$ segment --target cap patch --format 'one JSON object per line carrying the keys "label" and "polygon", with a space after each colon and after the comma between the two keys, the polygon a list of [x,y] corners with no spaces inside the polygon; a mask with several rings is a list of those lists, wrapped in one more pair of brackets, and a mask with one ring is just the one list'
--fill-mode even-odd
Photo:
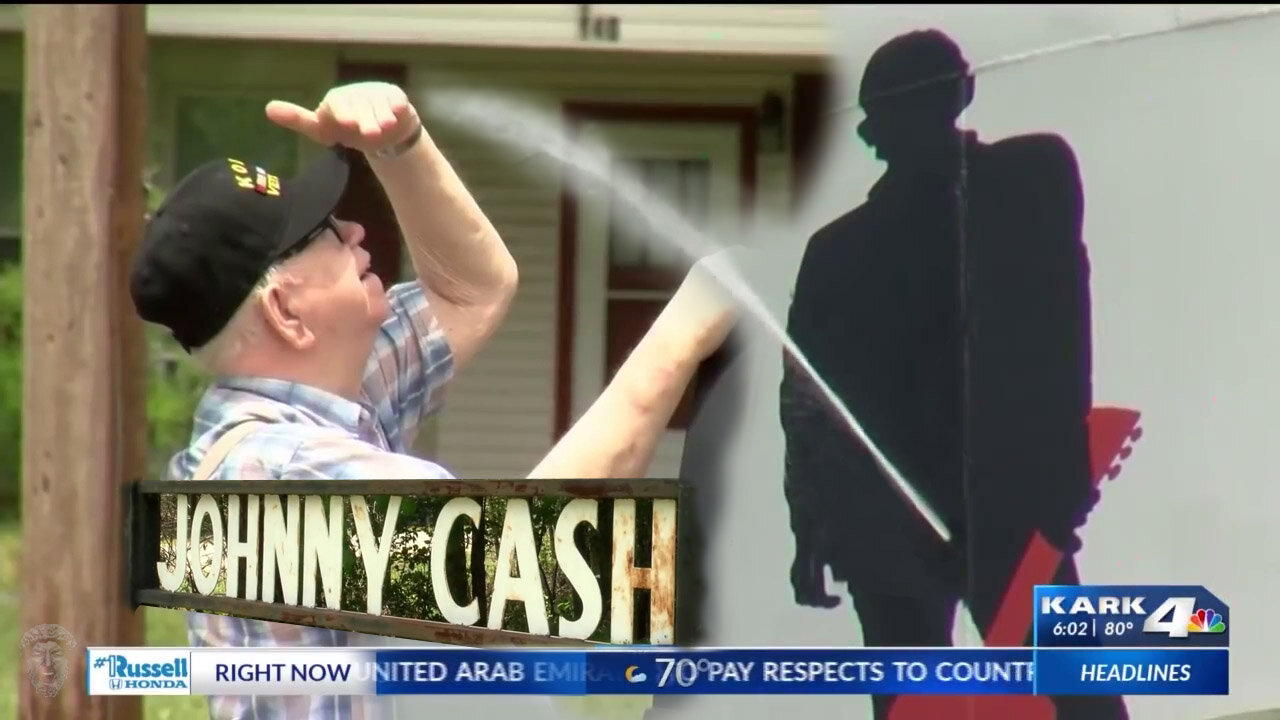
{"label": "cap patch", "polygon": [[262,167],[256,167],[255,190],[261,194],[272,196],[279,196],[280,192],[280,186],[278,177],[267,172]]}
{"label": "cap patch", "polygon": [[278,177],[269,173],[261,167],[255,166],[252,173],[244,163],[234,158],[228,158],[228,164],[237,186],[244,189],[252,189],[263,195],[276,197],[280,196],[280,182]]}
{"label": "cap patch", "polygon": [[254,182],[248,170],[242,162],[236,159],[228,158],[228,163],[234,179],[237,185],[242,188],[249,189],[254,188]]}

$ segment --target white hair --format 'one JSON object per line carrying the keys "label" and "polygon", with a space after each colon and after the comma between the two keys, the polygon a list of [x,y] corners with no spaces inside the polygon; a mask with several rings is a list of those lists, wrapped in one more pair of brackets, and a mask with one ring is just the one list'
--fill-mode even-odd
{"label": "white hair", "polygon": [[256,339],[260,328],[257,324],[250,322],[251,308],[268,292],[270,288],[284,273],[283,266],[279,264],[270,267],[258,281],[249,295],[241,304],[221,331],[203,346],[192,350],[191,357],[200,368],[206,372],[213,374],[222,373],[232,359],[239,355],[245,346]]}

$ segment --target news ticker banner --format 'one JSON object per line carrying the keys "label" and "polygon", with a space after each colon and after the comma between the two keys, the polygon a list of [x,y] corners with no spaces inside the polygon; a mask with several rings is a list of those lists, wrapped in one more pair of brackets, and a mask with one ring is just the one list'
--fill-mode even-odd
{"label": "news ticker banner", "polygon": [[88,649],[87,689],[90,695],[402,695],[459,694],[471,695],[724,694],[774,695],[867,694],[985,695],[1000,694],[1110,695],[1114,694],[1215,695],[1228,693],[1228,650],[1203,648],[1113,649],[952,648],[940,649],[751,649],[673,650],[657,648],[626,650],[316,649],[209,649],[97,648]]}
{"label": "news ticker banner", "polygon": [[532,695],[661,694],[1132,695],[1217,695],[1229,693],[1229,612],[1225,603],[1200,586],[1036,586],[1031,617],[1035,645],[1025,648],[762,648],[684,649],[657,646],[617,645],[570,649],[370,648],[88,648],[86,688],[89,694],[269,695],[290,694],[393,695],[444,694],[527,694]]}

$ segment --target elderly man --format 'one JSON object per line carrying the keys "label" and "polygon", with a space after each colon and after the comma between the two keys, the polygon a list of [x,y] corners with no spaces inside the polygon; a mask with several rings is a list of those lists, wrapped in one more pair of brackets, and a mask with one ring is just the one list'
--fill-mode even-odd
{"label": "elderly man", "polygon": [[[383,83],[361,83],[332,89],[314,111],[277,100],[266,107],[268,118],[325,146],[344,146],[364,152],[390,200],[408,244],[418,280],[385,289],[370,268],[361,226],[331,216],[346,184],[347,168],[337,153],[328,153],[296,178],[282,179],[242,158],[226,158],[206,164],[181,181],[149,223],[129,281],[136,308],[144,320],[163,325],[216,379],[197,407],[190,447],[173,457],[169,473],[177,479],[293,479],[450,478],[442,467],[406,452],[419,421],[440,406],[442,391],[453,373],[469,362],[502,321],[517,285],[516,263],[423,126],[402,90]],[[722,342],[733,321],[721,295],[695,271],[591,408],[528,476],[534,478],[602,478],[639,476],[698,364]],[[343,645],[353,639],[335,631],[192,613],[189,633],[196,646],[290,646]],[[359,703],[348,697],[211,697],[212,717],[359,717]]]}

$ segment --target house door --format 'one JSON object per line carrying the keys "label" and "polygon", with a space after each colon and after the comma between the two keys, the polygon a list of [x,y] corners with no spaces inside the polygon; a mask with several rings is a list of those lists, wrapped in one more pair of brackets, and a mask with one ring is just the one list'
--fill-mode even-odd
{"label": "house door", "polygon": [[[577,197],[577,223],[570,416],[575,420],[590,406],[678,288],[692,262],[675,229],[666,226],[651,212],[639,211],[600,180],[581,183]],[[735,244],[742,214],[740,124],[728,122],[682,123],[611,121],[583,122],[578,137],[610,150],[609,176],[623,175],[647,190],[647,196],[672,208],[715,244]],[[657,447],[646,478],[677,478],[691,393],[687,393]],[[710,251],[705,247],[696,251],[701,256]]]}

